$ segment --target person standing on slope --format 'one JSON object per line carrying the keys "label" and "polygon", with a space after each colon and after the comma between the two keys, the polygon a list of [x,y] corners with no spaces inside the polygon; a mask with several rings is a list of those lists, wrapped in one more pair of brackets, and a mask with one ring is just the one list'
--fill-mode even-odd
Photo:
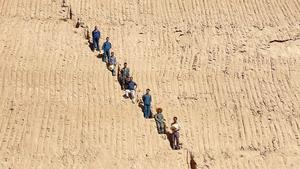
{"label": "person standing on slope", "polygon": [[130,77],[130,70],[127,66],[127,64],[125,61],[124,66],[121,70],[120,73],[120,78],[121,84],[122,86],[121,85],[122,90],[125,90],[126,79],[129,77]]}
{"label": "person standing on slope", "polygon": [[111,56],[108,62],[108,67],[111,72],[112,72],[112,76],[116,76],[116,67],[117,63],[116,58],[113,51],[112,53],[111,51]]}
{"label": "person standing on slope", "polygon": [[180,149],[179,134],[180,126],[177,121],[177,117],[174,117],[173,119],[173,123],[171,124],[172,136],[172,148],[173,150],[177,150]]}
{"label": "person standing on slope", "polygon": [[162,108],[157,108],[156,111],[157,113],[154,117],[156,122],[157,128],[159,134],[165,134],[165,120],[162,113]]}
{"label": "person standing on slope", "polygon": [[93,50],[97,49],[95,50],[100,51],[99,44],[99,39],[101,38],[101,34],[100,31],[99,31],[97,26],[95,26],[95,28],[92,33],[93,43],[93,48],[94,46]]}
{"label": "person standing on slope", "polygon": [[150,89],[147,89],[146,92],[147,93],[143,95],[142,98],[144,105],[143,114],[144,112],[144,118],[150,118],[151,114],[151,106],[152,98],[150,94]]}
{"label": "person standing on slope", "polygon": [[102,47],[102,49],[104,53],[103,54],[102,61],[105,62],[109,61],[110,57],[110,50],[112,46],[110,42],[109,41],[109,37],[106,38],[106,43],[105,41]]}

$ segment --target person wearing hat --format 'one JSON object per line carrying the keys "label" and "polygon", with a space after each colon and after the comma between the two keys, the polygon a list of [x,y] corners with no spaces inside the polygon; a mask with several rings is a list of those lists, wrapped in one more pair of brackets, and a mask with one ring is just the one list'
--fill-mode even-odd
{"label": "person wearing hat", "polygon": [[147,93],[143,95],[142,98],[144,105],[143,114],[144,112],[144,118],[150,118],[151,116],[151,106],[152,98],[150,94],[150,89],[147,89],[146,92]]}
{"label": "person wearing hat", "polygon": [[162,108],[157,108],[156,111],[157,113],[154,117],[156,122],[157,128],[159,134],[165,134],[165,120],[162,113]]}
{"label": "person wearing hat", "polygon": [[116,58],[113,51],[112,53],[111,51],[111,56],[108,62],[108,69],[112,72],[112,76],[116,76],[116,71],[115,68],[116,70],[116,65],[117,63]]}

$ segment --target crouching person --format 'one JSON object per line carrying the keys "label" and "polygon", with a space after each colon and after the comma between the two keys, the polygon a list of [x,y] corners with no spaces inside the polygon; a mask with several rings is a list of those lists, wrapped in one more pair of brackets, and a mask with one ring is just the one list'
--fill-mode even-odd
{"label": "crouching person", "polygon": [[126,82],[125,89],[125,95],[126,97],[131,99],[133,104],[134,103],[136,102],[134,100],[135,96],[135,91],[137,87],[137,84],[133,81],[133,77],[130,77],[128,81]]}
{"label": "crouching person", "polygon": [[156,122],[157,128],[159,134],[164,134],[165,132],[165,120],[162,113],[162,108],[157,108],[156,111],[157,113],[154,117]]}
{"label": "crouching person", "polygon": [[111,56],[108,62],[108,69],[112,72],[112,76],[116,76],[116,65],[117,63],[116,58],[113,51],[112,53],[111,51]]}

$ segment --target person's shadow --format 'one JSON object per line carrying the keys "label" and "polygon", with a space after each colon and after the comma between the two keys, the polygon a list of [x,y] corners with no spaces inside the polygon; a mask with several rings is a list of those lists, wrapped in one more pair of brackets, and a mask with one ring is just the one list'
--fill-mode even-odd
{"label": "person's shadow", "polygon": [[165,133],[170,144],[170,146],[173,150],[173,144],[172,137],[172,133],[171,133],[168,131],[165,132]]}
{"label": "person's shadow", "polygon": [[[144,104],[142,100],[143,99],[138,99],[138,106],[141,110],[141,111],[144,115],[144,111],[145,109]],[[151,107],[150,112],[150,118],[154,118],[154,115]]]}
{"label": "person's shadow", "polygon": [[144,112],[144,105],[142,101],[140,99],[138,105],[138,107],[142,110],[140,111]]}
{"label": "person's shadow", "polygon": [[125,95],[127,94],[123,94],[123,98],[125,99],[129,99],[130,98]]}
{"label": "person's shadow", "polygon": [[123,88],[123,81],[121,75],[121,70],[120,63],[117,68],[117,79],[120,86],[121,90],[126,90],[124,89]]}
{"label": "person's shadow", "polygon": [[92,42],[88,41],[90,50],[93,51],[94,51],[94,47]]}
{"label": "person's shadow", "polygon": [[103,54],[98,54],[96,57],[99,59],[101,59],[103,56]]}

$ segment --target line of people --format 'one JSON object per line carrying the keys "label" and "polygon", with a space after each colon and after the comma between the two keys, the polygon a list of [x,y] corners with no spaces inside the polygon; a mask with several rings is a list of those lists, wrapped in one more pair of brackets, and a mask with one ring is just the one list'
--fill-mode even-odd
{"label": "line of people", "polygon": [[[130,74],[130,70],[126,62],[124,64],[122,69],[120,69],[120,63],[117,70],[117,60],[114,52],[111,52],[112,45],[110,41],[108,36],[103,44],[101,49],[103,50],[102,61],[106,63],[108,69],[112,72],[112,76],[118,75],[117,77],[122,89],[125,92],[124,97],[131,99],[132,103],[135,103],[135,96],[137,87],[137,83],[133,81],[133,77]],[[156,111],[158,113],[153,116],[151,111],[152,103],[152,97],[150,94],[151,89],[147,89],[145,93],[140,100],[138,100],[139,104],[143,110],[144,118],[148,119],[154,117],[156,123],[157,129],[159,134],[166,134],[171,136],[170,140],[172,149],[180,149],[181,145],[179,141],[179,136],[180,126],[177,120],[177,117],[174,117],[170,128],[172,132],[168,132],[166,129],[165,121],[164,117],[162,113],[163,112],[162,108],[157,108]],[[101,33],[96,25],[92,33],[93,45],[93,51],[100,51],[99,42],[101,38]]]}

